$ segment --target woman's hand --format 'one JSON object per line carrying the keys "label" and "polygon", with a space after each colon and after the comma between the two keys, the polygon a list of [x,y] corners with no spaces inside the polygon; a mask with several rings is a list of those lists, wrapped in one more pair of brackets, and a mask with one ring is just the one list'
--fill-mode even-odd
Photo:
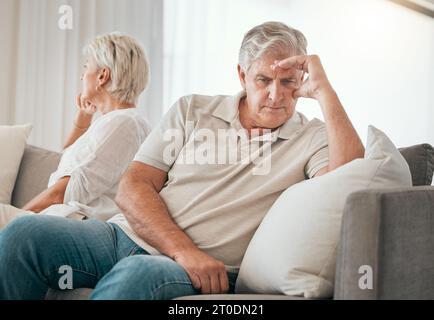
{"label": "woman's hand", "polygon": [[77,107],[78,111],[76,115],[74,123],[76,128],[85,130],[89,127],[92,121],[93,116],[96,112],[98,108],[94,105],[88,100],[80,93],[77,97],[76,100]]}
{"label": "woman's hand", "polygon": [[97,107],[94,105],[81,94],[79,94],[76,99],[76,103],[78,111],[77,112],[74,120],[73,121],[73,127],[64,144],[64,149],[65,149],[72,145],[78,138],[84,134],[91,125],[93,116],[97,110]]}
{"label": "woman's hand", "polygon": [[87,114],[93,116],[97,110],[97,107],[88,100],[80,93],[77,97],[76,99],[77,107],[79,110],[79,111]]}

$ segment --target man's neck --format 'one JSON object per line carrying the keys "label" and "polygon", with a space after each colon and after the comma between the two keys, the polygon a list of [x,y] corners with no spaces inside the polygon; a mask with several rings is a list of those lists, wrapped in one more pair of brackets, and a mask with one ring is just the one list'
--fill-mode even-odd
{"label": "man's neck", "polygon": [[239,107],[239,119],[242,127],[247,130],[249,137],[253,135],[257,136],[261,136],[266,133],[272,131],[276,130],[278,128],[273,128],[271,129],[262,127],[255,122],[249,115],[249,111],[246,99],[245,97],[240,100]]}

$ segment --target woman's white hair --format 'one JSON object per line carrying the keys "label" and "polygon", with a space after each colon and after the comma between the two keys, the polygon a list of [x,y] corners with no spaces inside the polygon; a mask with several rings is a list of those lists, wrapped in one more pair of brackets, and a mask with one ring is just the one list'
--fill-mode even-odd
{"label": "woman's white hair", "polygon": [[281,54],[290,54],[303,55],[307,54],[307,41],[304,35],[299,31],[280,22],[266,22],[249,30],[244,37],[239,53],[239,64],[243,70],[247,71],[251,64],[256,60],[260,58],[266,53]]}
{"label": "woman's white hair", "polygon": [[118,33],[110,33],[97,36],[83,49],[83,53],[87,56],[91,56],[95,60],[98,67],[101,68],[106,67],[110,69],[110,83],[106,89],[117,98],[120,102],[133,104],[137,103],[138,97],[145,89],[149,81],[149,63],[145,51],[135,39],[129,36]]}

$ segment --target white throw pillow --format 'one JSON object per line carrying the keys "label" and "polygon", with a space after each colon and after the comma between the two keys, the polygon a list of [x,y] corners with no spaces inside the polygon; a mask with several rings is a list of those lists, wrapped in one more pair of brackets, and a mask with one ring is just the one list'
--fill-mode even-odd
{"label": "white throw pillow", "polygon": [[242,262],[236,285],[236,293],[264,293],[294,295],[309,298],[330,298],[333,294],[336,254],[340,233],[342,215],[347,196],[356,191],[369,188],[412,187],[411,175],[407,162],[384,133],[370,125],[368,129],[368,139],[364,159],[357,159],[325,175],[299,183],[287,189],[275,202],[261,223],[249,245]]}
{"label": "white throw pillow", "polygon": [[0,203],[5,204],[10,204],[12,192],[15,184],[19,168],[26,144],[27,139],[33,127],[29,124],[26,125],[8,126],[0,126],[0,148],[1,152],[0,157]]}

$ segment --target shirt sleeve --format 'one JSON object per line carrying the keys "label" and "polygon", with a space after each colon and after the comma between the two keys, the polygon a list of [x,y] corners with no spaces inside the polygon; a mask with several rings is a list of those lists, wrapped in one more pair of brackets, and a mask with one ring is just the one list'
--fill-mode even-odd
{"label": "shirt sleeve", "polygon": [[305,174],[309,179],[314,177],[318,171],[325,167],[329,165],[329,152],[327,136],[326,127],[324,123],[314,134],[311,141],[309,146],[308,151],[311,155],[305,167]]}
{"label": "shirt sleeve", "polygon": [[134,158],[135,161],[141,162],[162,170],[168,172],[178,157],[185,143],[186,131],[186,121],[188,105],[189,106],[188,97],[183,97],[176,102],[166,114],[160,122],[151,132],[148,137],[143,143]]}
{"label": "shirt sleeve", "polygon": [[146,135],[134,119],[127,116],[119,116],[104,124],[95,133],[88,147],[89,149],[89,156],[78,166],[71,170],[70,175],[70,179],[64,197],[64,203],[75,201],[86,205],[98,198],[119,183],[122,175],[126,170]]}

